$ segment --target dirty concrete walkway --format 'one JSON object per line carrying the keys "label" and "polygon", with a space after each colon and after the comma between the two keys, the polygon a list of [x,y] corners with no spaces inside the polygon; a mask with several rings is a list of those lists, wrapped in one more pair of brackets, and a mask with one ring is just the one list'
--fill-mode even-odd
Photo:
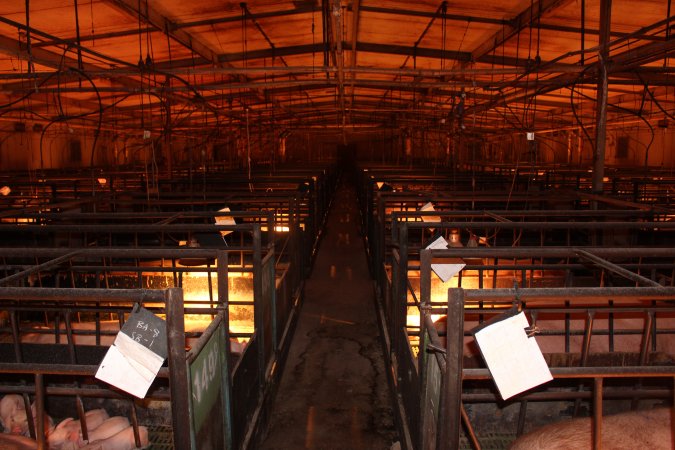
{"label": "dirty concrete walkway", "polygon": [[305,298],[280,385],[273,407],[267,436],[260,449],[267,450],[312,449],[389,449],[397,437],[375,312],[372,281],[369,276],[363,242],[358,233],[358,205],[353,187],[342,183],[336,193],[312,274],[306,283]]}

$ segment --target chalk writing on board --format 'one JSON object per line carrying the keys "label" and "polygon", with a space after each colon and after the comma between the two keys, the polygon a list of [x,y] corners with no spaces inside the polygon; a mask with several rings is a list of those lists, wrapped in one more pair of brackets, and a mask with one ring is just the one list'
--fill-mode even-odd
{"label": "chalk writing on board", "polygon": [[122,328],[121,332],[127,335],[134,341],[149,349],[161,357],[166,358],[168,354],[167,348],[166,331],[166,322],[162,319],[146,309],[137,305],[134,309]]}

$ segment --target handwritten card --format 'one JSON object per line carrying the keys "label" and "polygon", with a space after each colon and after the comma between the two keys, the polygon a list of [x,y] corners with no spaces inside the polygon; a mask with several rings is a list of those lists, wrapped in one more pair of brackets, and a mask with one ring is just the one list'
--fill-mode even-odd
{"label": "handwritten card", "polygon": [[488,368],[503,399],[505,400],[534,387],[549,381],[553,378],[539,347],[534,337],[528,337],[525,328],[529,327],[528,318],[521,312],[516,315],[490,325],[476,332],[475,338]]}
{"label": "handwritten card", "polygon": [[[448,263],[438,264],[440,263],[432,263],[431,267],[433,271],[442,281],[444,283],[451,279],[455,275],[461,271],[466,265],[462,259],[458,258],[447,258]],[[428,249],[448,249],[448,242],[441,236],[440,236],[425,247]]]}
{"label": "handwritten card", "polygon": [[166,322],[148,310],[137,305],[127,321],[117,335],[113,344],[109,349],[100,365],[95,377],[140,398],[144,397],[167,356]]}

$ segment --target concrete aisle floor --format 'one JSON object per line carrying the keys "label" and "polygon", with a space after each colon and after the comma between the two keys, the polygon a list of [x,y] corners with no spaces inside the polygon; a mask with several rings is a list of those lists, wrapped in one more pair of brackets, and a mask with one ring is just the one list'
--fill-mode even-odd
{"label": "concrete aisle floor", "polygon": [[358,232],[358,205],[353,187],[342,183],[336,193],[311,277],[306,281],[305,298],[279,389],[273,407],[267,436],[260,449],[389,449],[397,436],[375,312],[372,281],[369,276],[363,242]]}

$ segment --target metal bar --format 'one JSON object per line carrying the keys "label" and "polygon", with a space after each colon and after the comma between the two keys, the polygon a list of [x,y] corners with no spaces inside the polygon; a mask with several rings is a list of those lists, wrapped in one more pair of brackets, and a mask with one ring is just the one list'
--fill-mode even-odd
{"label": "metal bar", "polygon": [[594,395],[593,404],[593,450],[602,450],[602,436],[603,394],[603,378],[598,377],[594,379],[594,386],[593,391]]}
{"label": "metal bar", "polygon": [[223,377],[226,381],[223,394],[224,398],[224,405],[225,429],[224,431],[226,448],[232,448],[233,434],[232,426],[233,422],[232,397],[231,356],[229,321],[229,289],[228,266],[228,251],[219,250],[217,258],[217,266],[218,270],[217,275],[218,302],[223,308],[223,326],[226,348],[223,353],[224,363],[223,371],[225,372]]}
{"label": "metal bar", "polygon": [[582,258],[592,262],[603,268],[643,285],[657,287],[661,287],[661,285],[655,281],[625,269],[619,266],[597,256],[588,251],[580,249],[575,249],[574,252]]}
{"label": "metal bar", "polygon": [[573,303],[581,301],[596,300],[602,297],[616,301],[624,298],[637,301],[651,301],[657,299],[671,299],[675,294],[675,289],[670,287],[606,287],[602,288],[548,288],[520,289],[502,288],[487,290],[465,290],[465,300],[474,301],[496,301],[514,298],[515,294],[524,300],[569,300]]}
{"label": "metal bar", "polygon": [[[392,336],[396,337],[395,341],[394,354],[399,355],[404,354],[399,337],[400,331],[405,328],[407,312],[406,308],[407,298],[407,287],[406,280],[408,277],[408,229],[407,224],[402,223],[398,233],[399,243],[399,248],[398,275],[395,279],[393,305],[392,322],[393,332]],[[384,260],[382,260],[382,267],[381,269],[384,273]],[[385,251],[382,247],[381,252]],[[382,273],[383,277],[387,275]]]}
{"label": "metal bar", "polygon": [[[528,401],[567,401],[579,398],[586,399],[593,399],[593,393],[589,391],[577,392],[579,391],[545,391],[543,392],[533,392],[522,395],[521,399]],[[634,397],[638,397],[648,399],[670,399],[674,396],[672,389],[643,389],[639,391],[629,391],[623,390],[609,391],[605,390],[603,394],[605,399],[630,399]],[[470,403],[490,403],[499,402],[501,398],[498,393],[463,393],[462,398],[463,402]]]}
{"label": "metal bar", "polygon": [[254,327],[256,338],[258,341],[258,381],[257,385],[258,389],[258,395],[262,398],[264,390],[266,377],[265,344],[267,340],[272,338],[267,336],[265,327],[264,312],[265,306],[263,295],[264,290],[262,285],[263,279],[262,263],[263,261],[262,251],[261,232],[260,225],[254,226],[253,241],[254,250],[252,260],[253,268],[254,312]]}
{"label": "metal bar", "polygon": [[148,24],[158,29],[163,31],[188,50],[193,52],[213,64],[218,64],[218,55],[210,48],[209,43],[198,38],[194,35],[184,30],[177,29],[173,24],[172,20],[154,8],[146,6],[145,11],[139,10],[137,3],[133,0],[108,0],[108,2],[133,17],[140,17]]}
{"label": "metal bar", "polygon": [[[579,366],[583,367],[587,366],[588,358],[590,351],[591,337],[592,339],[593,331],[594,318],[595,312],[592,310],[588,310],[586,317],[584,331],[584,335],[582,345],[580,362]],[[581,403],[580,399],[577,399],[574,404],[573,415],[576,417],[578,414]],[[579,384],[578,391],[581,391],[583,388],[583,384]],[[567,337],[569,335],[566,333]]]}
{"label": "metal bar", "polygon": [[[377,6],[361,5],[361,11],[368,12],[415,17],[435,18],[438,14],[438,11],[433,12],[409,9],[389,8]],[[472,15],[446,14],[446,20],[460,21],[472,23],[479,23],[503,26],[510,25],[511,21],[507,19],[502,19]]]}
{"label": "metal bar", "polygon": [[[80,395],[81,397],[98,398],[128,399],[128,395],[117,390],[96,388],[78,388],[55,386],[46,386],[45,390],[46,396],[66,396],[71,397],[75,395]],[[0,387],[0,392],[5,393],[34,394],[36,389],[32,386],[20,385],[4,385]],[[163,401],[170,401],[170,395],[167,391],[155,390],[151,390],[145,398],[150,398]],[[168,378],[168,370],[163,368],[162,378]],[[34,375],[29,369],[22,373]],[[93,376],[96,370],[90,375]]]}
{"label": "metal bar", "polygon": [[0,279],[0,285],[5,285],[17,280],[21,279],[29,275],[51,267],[56,266],[69,259],[79,254],[81,251],[74,251],[62,256],[56,258],[50,261],[30,267],[30,268],[14,274],[10,276]]}
{"label": "metal bar", "polygon": [[10,310],[10,323],[12,331],[13,343],[15,362],[19,363],[23,362],[20,340],[19,322],[17,317],[18,313],[16,310]]}
{"label": "metal bar", "polygon": [[[654,319],[654,312],[650,310],[646,316],[643,328],[640,350],[639,364],[646,367],[649,354],[649,346],[650,336]],[[635,410],[639,405],[639,398],[635,397],[631,403],[631,409]],[[642,379],[638,379],[635,388],[639,390],[642,386]]]}
{"label": "metal bar", "polygon": [[654,316],[655,314],[653,310],[649,310],[644,325],[643,333],[640,351],[640,365],[646,365],[648,360],[649,352],[649,346],[650,336],[652,329],[652,325],[654,321]]}
{"label": "metal bar", "polygon": [[[14,21],[4,16],[0,16],[0,22],[20,30],[25,30],[27,34],[33,34],[53,41],[71,48],[77,45],[72,42],[68,43],[62,39],[39,30],[31,26]],[[59,54],[46,51],[31,46],[31,60],[55,68],[59,68],[64,64],[59,50]],[[135,65],[126,61],[110,57],[86,47],[78,47],[78,49],[91,55],[95,58],[100,58],[123,67],[135,67]],[[67,65],[77,66],[77,61],[70,58],[66,58]],[[21,45],[16,41],[9,40],[7,41],[13,43],[16,49],[19,50]],[[96,70],[100,68],[93,65],[85,65],[85,69],[91,69]]]}
{"label": "metal bar", "polygon": [[162,290],[140,289],[109,289],[59,288],[34,288],[12,287],[0,287],[0,299],[19,300],[25,300],[29,299],[38,300],[61,301],[89,301],[94,302],[98,301],[119,302],[125,303],[132,302],[137,302],[164,303],[164,294]]}
{"label": "metal bar", "polygon": [[[655,366],[643,367],[636,366],[632,367],[588,367],[584,368],[576,367],[552,367],[550,370],[554,378],[561,379],[594,378],[598,377],[607,378],[618,378],[643,377],[648,378],[671,377],[675,374],[675,367],[665,366]],[[492,379],[488,369],[463,369],[463,376],[464,380],[490,380]]]}
{"label": "metal bar", "polygon": [[468,437],[471,443],[473,450],[481,450],[481,445],[471,424],[467,413],[463,403],[461,405],[461,416],[465,426],[467,430]]}
{"label": "metal bar", "polygon": [[170,376],[169,380],[171,393],[171,406],[173,437],[173,443],[176,448],[191,449],[191,434],[190,415],[186,413],[190,411],[189,402],[189,380],[184,347],[185,343],[185,328],[183,310],[183,294],[181,289],[172,288],[165,291],[165,299],[167,307],[167,336],[169,352],[168,356]]}
{"label": "metal bar", "polygon": [[526,400],[521,400],[520,403],[517,426],[516,436],[522,435],[525,423],[528,401]]}
{"label": "metal bar", "polygon": [[131,423],[133,431],[134,439],[135,444],[138,449],[142,447],[141,443],[141,439],[139,429],[138,419],[135,401],[131,401],[131,408],[130,406],[131,414]]}
{"label": "metal bar", "polygon": [[[271,11],[256,13],[249,13],[250,18],[255,20],[260,19],[273,18],[277,18],[291,15],[306,14],[311,13],[319,9],[312,4],[301,4],[292,9]],[[208,25],[214,25],[224,23],[237,22],[242,19],[238,16],[231,16],[231,15],[216,18],[182,22],[172,24],[175,29],[197,27]]]}
{"label": "metal bar", "polygon": [[593,334],[593,328],[595,311],[589,310],[587,313],[584,332],[584,335],[581,352],[581,360],[580,362],[581,366],[586,366],[590,350],[591,339]]}
{"label": "metal bar", "polygon": [[472,56],[472,60],[477,60],[503,45],[511,38],[527,27],[540,20],[541,15],[546,13],[562,4],[569,3],[565,0],[537,0],[520,13],[487,39],[481,42],[475,49],[471,51]]}
{"label": "metal bar", "polygon": [[[429,429],[439,429],[439,424],[430,428],[427,424],[429,421],[433,422],[437,420],[442,420],[439,414],[439,419],[428,413],[431,408],[428,405],[429,400],[428,385],[428,360],[431,356],[427,351],[429,342],[427,342],[425,330],[429,329],[430,334],[434,328],[429,313],[429,309],[431,298],[431,252],[428,250],[422,250],[420,256],[421,260],[420,281],[420,298],[418,303],[420,318],[420,323],[418,347],[417,364],[419,376],[419,408],[420,414],[419,427],[421,431],[418,437],[418,444],[419,448],[425,448],[429,447],[428,440],[435,439],[438,446],[441,441],[440,436],[431,436],[423,431]],[[442,399],[445,393],[440,393]]]}
{"label": "metal bar", "polygon": [[[36,428],[35,428],[37,443],[37,448],[40,450],[45,450],[48,448],[45,439],[46,432],[45,425],[45,394],[44,389],[43,374],[35,373],[35,403],[37,415],[36,420]],[[27,414],[27,418],[32,419],[32,414]],[[31,409],[26,410],[31,412]]]}
{"label": "metal bar", "polygon": [[461,421],[462,368],[464,338],[463,334],[464,324],[464,289],[449,289],[448,294],[448,310],[446,326],[446,368],[443,378],[444,400],[440,407],[439,442],[438,450],[457,450],[459,446]]}

